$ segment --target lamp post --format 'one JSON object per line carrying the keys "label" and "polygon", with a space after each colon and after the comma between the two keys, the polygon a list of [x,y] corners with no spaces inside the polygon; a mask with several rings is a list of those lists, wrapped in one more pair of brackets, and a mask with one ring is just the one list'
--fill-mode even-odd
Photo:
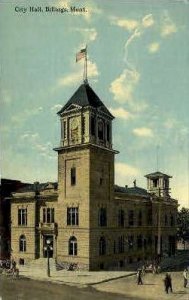
{"label": "lamp post", "polygon": [[46,246],[44,248],[45,251],[47,251],[47,276],[50,277],[50,268],[49,257],[50,251],[54,250],[53,249],[51,245],[50,246],[51,241],[50,240],[46,240]]}

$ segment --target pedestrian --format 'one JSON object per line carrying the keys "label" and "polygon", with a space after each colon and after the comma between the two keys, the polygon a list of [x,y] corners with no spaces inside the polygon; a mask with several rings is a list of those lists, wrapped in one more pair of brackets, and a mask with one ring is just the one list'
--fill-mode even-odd
{"label": "pedestrian", "polygon": [[170,276],[167,272],[164,279],[165,292],[168,294],[170,288],[171,293],[172,291],[172,281],[171,274]]}
{"label": "pedestrian", "polygon": [[138,286],[140,283],[142,285],[143,284],[142,279],[142,270],[139,269],[137,272],[137,282]]}
{"label": "pedestrian", "polygon": [[184,288],[186,288],[188,281],[188,272],[186,268],[183,273],[184,283]]}

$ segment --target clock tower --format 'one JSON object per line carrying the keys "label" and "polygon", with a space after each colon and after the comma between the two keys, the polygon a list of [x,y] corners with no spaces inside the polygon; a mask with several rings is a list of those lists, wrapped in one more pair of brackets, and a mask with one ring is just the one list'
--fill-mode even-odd
{"label": "clock tower", "polygon": [[70,99],[62,108],[58,113],[60,117],[61,127],[61,132],[60,147],[53,149],[58,152],[58,187],[59,191],[58,206],[58,219],[62,221],[59,223],[58,248],[57,258],[66,264],[77,261],[81,268],[92,269],[96,269],[98,263],[95,258],[98,254],[97,245],[102,233],[99,223],[99,212],[103,210],[107,226],[112,226],[110,217],[114,194],[114,156],[117,152],[112,149],[112,121],[114,117],[112,115],[87,82],[84,82],[76,91]]}

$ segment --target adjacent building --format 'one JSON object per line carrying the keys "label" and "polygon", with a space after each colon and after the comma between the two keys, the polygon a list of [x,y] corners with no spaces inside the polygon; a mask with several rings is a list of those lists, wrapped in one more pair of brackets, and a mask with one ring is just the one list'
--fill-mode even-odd
{"label": "adjacent building", "polygon": [[119,152],[112,148],[112,122],[114,118],[87,82],[84,82],[58,113],[61,125],[61,137],[59,147],[54,149],[58,155],[58,183],[35,184],[13,193],[11,200],[11,228],[12,256],[20,263],[26,263],[31,260],[47,257],[46,247],[47,241],[51,246],[50,256],[54,257],[58,263],[65,267],[72,263],[76,263],[79,268],[89,270],[112,269],[118,269],[126,267],[135,262],[156,257],[164,254],[171,255],[175,254],[176,236],[176,218],[178,202],[170,197],[169,181],[171,176],[158,172],[146,175],[147,181],[147,190],[138,187],[135,180],[133,187],[119,187],[114,184],[114,157]]}

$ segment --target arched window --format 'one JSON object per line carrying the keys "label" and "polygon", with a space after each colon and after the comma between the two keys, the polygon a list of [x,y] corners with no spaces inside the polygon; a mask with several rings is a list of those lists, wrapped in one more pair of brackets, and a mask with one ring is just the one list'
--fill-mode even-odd
{"label": "arched window", "polygon": [[124,227],[124,222],[125,216],[123,208],[122,210],[121,208],[118,212],[118,226],[120,227]]}
{"label": "arched window", "polygon": [[70,237],[68,245],[69,252],[69,256],[70,255],[76,256],[77,254],[77,239],[73,236],[71,237]]}
{"label": "arched window", "polygon": [[21,235],[19,239],[19,251],[22,252],[26,252],[26,239],[25,235]]}
{"label": "arched window", "polygon": [[106,253],[106,241],[104,237],[101,237],[99,241],[99,255],[105,255]]}
{"label": "arched window", "polygon": [[107,226],[107,217],[106,208],[100,208],[99,211],[99,226]]}

